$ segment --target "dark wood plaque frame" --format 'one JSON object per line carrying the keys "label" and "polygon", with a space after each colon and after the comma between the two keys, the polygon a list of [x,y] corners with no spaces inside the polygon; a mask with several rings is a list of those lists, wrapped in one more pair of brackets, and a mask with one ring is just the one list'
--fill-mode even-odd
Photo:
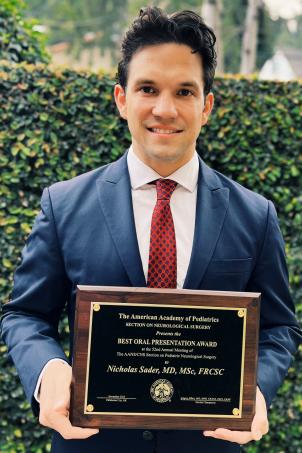
{"label": "dark wood plaque frame", "polygon": [[[70,417],[72,425],[84,427],[129,428],[168,429],[214,429],[220,427],[236,430],[250,430],[255,411],[256,382],[257,368],[259,324],[260,300],[260,293],[189,290],[116,287],[84,286],[77,286],[76,314],[74,332],[73,379],[72,383]],[[242,410],[239,416],[230,417],[218,416],[173,414],[172,417],[164,413],[156,416],[149,413],[140,414],[122,413],[89,414],[85,408],[85,396],[90,322],[91,304],[97,302],[118,303],[179,305],[180,306],[203,307],[230,307],[236,309],[246,308],[244,369],[242,391]]]}

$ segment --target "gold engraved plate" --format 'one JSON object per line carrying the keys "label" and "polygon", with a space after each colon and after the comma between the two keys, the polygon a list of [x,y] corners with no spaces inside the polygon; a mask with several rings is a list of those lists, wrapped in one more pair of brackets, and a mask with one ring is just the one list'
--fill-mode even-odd
{"label": "gold engraved plate", "polygon": [[188,290],[111,287],[81,287],[77,291],[73,372],[73,383],[71,391],[71,421],[75,426],[90,427],[153,429],[215,429],[222,426],[228,429],[243,431],[250,430],[255,411],[258,331],[260,294]]}

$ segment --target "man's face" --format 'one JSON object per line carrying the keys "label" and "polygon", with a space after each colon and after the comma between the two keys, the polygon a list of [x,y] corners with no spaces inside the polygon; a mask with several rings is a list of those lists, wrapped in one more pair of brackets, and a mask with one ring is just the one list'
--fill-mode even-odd
{"label": "man's face", "polygon": [[167,176],[189,161],[192,157],[195,149],[196,141],[201,128],[207,121],[213,106],[213,96],[211,92],[204,100],[203,87],[204,89],[201,56],[197,53],[192,54],[190,46],[173,43],[168,43],[146,47],[134,54],[129,65],[127,86],[125,92],[119,84],[115,88],[115,100],[121,116],[128,121],[128,125],[132,138],[133,149],[139,158],[162,176]]}

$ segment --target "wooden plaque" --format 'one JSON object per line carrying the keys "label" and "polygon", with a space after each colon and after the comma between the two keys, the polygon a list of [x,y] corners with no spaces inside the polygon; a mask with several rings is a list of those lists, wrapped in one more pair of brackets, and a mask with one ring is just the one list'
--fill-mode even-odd
{"label": "wooden plaque", "polygon": [[259,293],[115,287],[78,286],[75,326],[73,372],[70,417],[73,425],[85,427],[211,430],[220,427],[236,430],[250,430],[255,409],[260,297]]}

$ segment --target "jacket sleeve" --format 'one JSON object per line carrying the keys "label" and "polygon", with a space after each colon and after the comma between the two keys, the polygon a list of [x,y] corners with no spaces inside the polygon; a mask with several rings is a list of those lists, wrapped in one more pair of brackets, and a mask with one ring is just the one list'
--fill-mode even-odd
{"label": "jacket sleeve", "polygon": [[279,226],[276,212],[272,202],[268,202],[267,225],[261,251],[246,291],[261,292],[261,305],[258,360],[258,385],[264,396],[268,407],[270,406],[271,402],[283,380],[292,361],[293,355],[296,351],[301,340],[301,331],[295,317],[295,308],[289,292],[288,272],[285,257],[284,243]]}
{"label": "jacket sleeve", "polygon": [[33,395],[41,371],[46,363],[51,359],[56,357],[67,361],[65,354],[58,341],[58,324],[60,316],[70,292],[70,283],[66,275],[63,260],[59,249],[51,203],[48,189],[44,189],[41,201],[41,210],[36,219],[31,233],[23,250],[21,265],[17,268],[14,278],[14,287],[11,301],[4,305],[1,323],[2,335],[8,347],[8,352],[16,367],[27,396],[32,405],[34,413],[38,413],[38,405]]}

